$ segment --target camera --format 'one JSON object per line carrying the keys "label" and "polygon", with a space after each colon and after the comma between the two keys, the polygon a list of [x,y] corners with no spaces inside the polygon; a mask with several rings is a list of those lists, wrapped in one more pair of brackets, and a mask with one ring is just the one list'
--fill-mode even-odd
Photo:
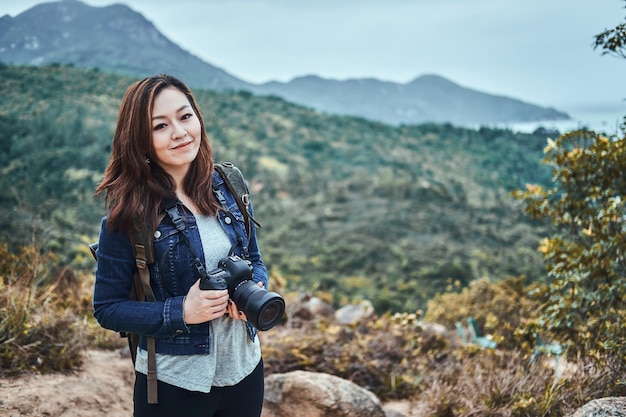
{"label": "camera", "polygon": [[250,262],[235,255],[231,255],[220,260],[217,268],[207,273],[206,277],[201,277],[200,284],[200,290],[220,290],[227,289],[230,297],[240,310],[244,312],[249,322],[258,329],[263,331],[271,329],[281,321],[285,308],[285,301],[280,295],[260,287],[252,279],[252,267]]}

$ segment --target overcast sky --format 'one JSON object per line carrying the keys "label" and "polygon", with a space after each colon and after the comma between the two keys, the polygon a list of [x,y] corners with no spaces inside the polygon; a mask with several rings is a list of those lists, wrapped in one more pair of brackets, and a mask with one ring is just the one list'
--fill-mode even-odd
{"label": "overcast sky", "polygon": [[[271,0],[124,0],[116,2],[126,4],[149,20],[167,37],[189,52],[243,80],[256,83],[272,80],[287,81],[298,76],[314,74],[327,78],[340,79],[369,77],[405,83],[423,74],[438,74],[466,87],[486,92],[508,96],[574,113],[588,113],[594,110],[626,113],[626,60],[602,55],[592,47],[595,35],[626,20],[626,2],[621,0]],[[8,14],[14,16],[43,1],[31,0],[0,0],[0,15]],[[84,0],[87,4],[98,7],[117,3],[113,0]]]}

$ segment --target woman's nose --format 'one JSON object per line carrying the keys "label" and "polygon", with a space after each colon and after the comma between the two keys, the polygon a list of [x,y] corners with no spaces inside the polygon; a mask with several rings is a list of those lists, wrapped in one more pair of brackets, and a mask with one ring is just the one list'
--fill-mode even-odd
{"label": "woman's nose", "polygon": [[185,130],[181,124],[177,123],[174,124],[173,139],[179,139],[184,138],[187,134],[186,130]]}

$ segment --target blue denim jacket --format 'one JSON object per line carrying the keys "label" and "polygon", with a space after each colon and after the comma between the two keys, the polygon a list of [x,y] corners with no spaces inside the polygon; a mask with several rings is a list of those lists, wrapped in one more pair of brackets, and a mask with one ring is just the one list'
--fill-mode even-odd
{"label": "blue denim jacket", "polygon": [[[145,336],[156,337],[156,352],[174,355],[208,354],[210,350],[209,323],[186,325],[183,319],[183,301],[189,289],[199,277],[193,265],[193,256],[170,218],[166,216],[158,226],[154,236],[155,263],[149,266],[152,288],[157,302],[130,301],[129,296],[136,267],[134,254],[128,235],[107,229],[105,216],[102,221],[97,256],[96,278],[93,297],[94,315],[102,327],[120,332],[134,333],[142,335],[139,346],[146,350]],[[214,171],[213,181],[222,193],[226,205],[218,214],[218,219],[233,245],[235,254],[243,257],[243,245],[247,244],[247,249],[253,268],[253,280],[264,284],[268,289],[268,274],[261,257],[254,227],[252,229],[249,244],[246,238],[244,218],[238,207],[234,197],[228,190],[220,174]],[[187,235],[196,253],[204,263],[204,254],[195,218],[178,203],[179,210],[185,222]],[[252,339],[256,336],[256,330],[248,323],[248,330]]]}

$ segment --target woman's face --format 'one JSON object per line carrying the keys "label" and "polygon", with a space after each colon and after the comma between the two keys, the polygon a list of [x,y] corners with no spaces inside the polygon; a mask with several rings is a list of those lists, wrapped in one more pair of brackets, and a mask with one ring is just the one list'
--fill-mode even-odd
{"label": "woman's face", "polygon": [[188,170],[191,163],[197,156],[201,139],[201,124],[185,94],[173,87],[169,87],[162,90],[155,98],[152,113],[152,143],[159,165],[167,172],[175,178],[182,179]]}

